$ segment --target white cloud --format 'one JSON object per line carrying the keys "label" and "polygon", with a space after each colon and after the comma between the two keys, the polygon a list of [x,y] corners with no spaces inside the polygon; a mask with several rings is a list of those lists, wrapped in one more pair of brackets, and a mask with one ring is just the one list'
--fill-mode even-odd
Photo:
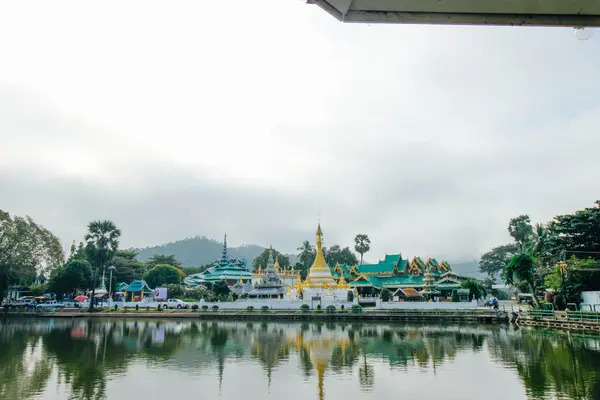
{"label": "white cloud", "polygon": [[0,9],[0,207],[41,220],[66,242],[79,238],[88,220],[109,217],[124,227],[124,245],[146,245],[197,234],[219,237],[226,230],[237,243],[270,243],[290,252],[305,238],[312,239],[317,212],[320,208],[328,243],[350,244],[355,232],[371,234],[374,248],[368,260],[396,251],[447,258],[472,257],[505,240],[507,219],[519,213],[529,213],[535,221],[590,205],[598,197],[594,190],[600,174],[595,150],[600,143],[596,130],[600,118],[598,41],[578,42],[569,29],[343,25],[316,8],[297,1],[267,0],[257,2],[237,1],[211,3],[140,1],[94,4],[72,2],[4,3]]}

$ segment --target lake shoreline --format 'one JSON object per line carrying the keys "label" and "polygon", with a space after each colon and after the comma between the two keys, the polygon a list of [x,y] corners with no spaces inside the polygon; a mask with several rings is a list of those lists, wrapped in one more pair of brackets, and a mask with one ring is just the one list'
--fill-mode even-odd
{"label": "lake shoreline", "polygon": [[2,317],[70,318],[118,318],[171,319],[207,319],[230,320],[266,320],[275,321],[279,320],[318,321],[400,321],[468,322],[477,323],[506,323],[510,320],[508,313],[499,311],[479,310],[466,310],[411,310],[389,311],[369,310],[358,313],[347,312],[341,313],[337,312],[331,313],[311,311],[305,312],[300,311],[280,310],[256,311],[234,310],[168,311],[102,311],[98,312],[78,311],[36,312],[15,312],[1,313]]}

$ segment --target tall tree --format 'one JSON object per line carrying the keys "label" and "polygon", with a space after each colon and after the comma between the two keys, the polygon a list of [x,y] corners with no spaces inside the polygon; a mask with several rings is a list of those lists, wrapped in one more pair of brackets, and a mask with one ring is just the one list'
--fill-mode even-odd
{"label": "tall tree", "polygon": [[102,221],[93,221],[88,224],[88,231],[84,238],[86,242],[85,252],[88,260],[94,269],[93,273],[92,292],[89,310],[93,310],[95,291],[99,272],[103,271],[109,261],[111,261],[118,251],[119,241],[121,232],[112,221],[106,220]]}
{"label": "tall tree", "polygon": [[526,283],[531,291],[534,303],[539,309],[540,305],[536,295],[536,289],[535,262],[532,256],[526,253],[521,253],[512,257],[505,270],[505,274],[504,279],[507,284],[514,285],[521,283]]}
{"label": "tall tree", "polygon": [[316,251],[314,247],[310,243],[308,240],[305,240],[300,247],[297,248],[297,251],[299,251],[298,257],[298,261],[296,265],[296,270],[300,271],[303,278],[305,278],[309,269],[313,262],[315,257]]}
{"label": "tall tree", "polygon": [[582,260],[575,257],[572,257],[565,262],[557,264],[555,268],[552,269],[551,273],[546,276],[545,281],[546,285],[562,295],[567,302],[579,303],[581,301],[580,294],[583,290],[590,291],[595,291],[600,290],[600,262],[592,258]]}
{"label": "tall tree", "polygon": [[59,299],[62,299],[65,293],[71,293],[78,289],[84,290],[90,288],[92,285],[92,268],[90,264],[87,260],[78,260],[74,259],[69,261],[62,267],[58,269],[52,274],[48,285],[48,289],[56,294]]}
{"label": "tall tree", "polygon": [[533,229],[531,225],[530,217],[527,215],[520,215],[520,216],[513,218],[509,221],[508,231],[510,236],[514,239],[518,246],[521,251],[523,250],[525,244],[530,238],[533,233]]}
{"label": "tall tree", "polygon": [[356,255],[351,251],[349,247],[342,248],[338,245],[331,245],[327,250],[325,257],[326,261],[329,266],[334,266],[337,264],[354,265],[358,263]]}
{"label": "tall tree", "polygon": [[62,247],[57,237],[48,230],[37,224],[29,217],[12,217],[6,212],[0,209],[0,300],[4,298],[8,286],[12,283],[18,283],[29,284],[38,274],[46,274],[61,265],[64,261],[64,255]]}
{"label": "tall tree", "polygon": [[356,252],[360,254],[360,264],[364,263],[363,262],[363,258],[364,254],[368,252],[370,249],[370,244],[371,242],[369,237],[365,234],[357,234],[354,240],[355,242],[355,247]]}
{"label": "tall tree", "polygon": [[[253,260],[253,270],[257,270],[260,264],[264,270],[269,260],[270,254],[270,249],[265,249],[260,255]],[[287,267],[290,265],[289,258],[285,255],[278,251],[273,248],[273,259],[278,258],[279,265],[283,268],[283,267]]]}
{"label": "tall tree", "polygon": [[212,284],[211,289],[214,293],[222,299],[226,297],[230,292],[229,288],[226,281],[224,280],[220,280],[222,281],[217,281]]}
{"label": "tall tree", "polygon": [[163,264],[170,265],[174,267],[179,268],[183,263],[177,260],[175,254],[167,254],[169,255],[161,254],[154,254],[146,261],[147,269],[149,270],[159,265]]}
{"label": "tall tree", "polygon": [[155,267],[147,272],[144,276],[144,278],[149,286],[153,288],[168,284],[179,284],[181,281],[181,275],[178,269],[170,265],[166,264],[162,264]]}
{"label": "tall tree", "polygon": [[142,279],[146,269],[146,265],[137,259],[138,252],[134,250],[118,250],[110,263],[116,268],[113,273],[113,278],[112,287],[114,288],[118,282],[122,282],[129,283],[134,280]]}
{"label": "tall tree", "polygon": [[494,281],[497,277],[499,273],[501,273],[508,264],[511,258],[517,253],[518,249],[517,245],[513,243],[509,243],[509,244],[497,246],[491,250],[483,254],[479,262],[480,271],[485,274]]}
{"label": "tall tree", "polygon": [[579,210],[572,214],[560,215],[556,216],[551,225],[551,230],[556,234],[557,238],[554,242],[555,244],[554,253],[561,252],[566,253],[567,257],[575,256],[582,259],[589,258],[600,259],[600,201],[596,201],[599,207],[587,208],[583,210]]}
{"label": "tall tree", "polygon": [[527,252],[534,257],[544,261],[547,259],[550,242],[550,238],[551,232],[545,224],[536,223],[533,228],[532,233],[527,244]]}

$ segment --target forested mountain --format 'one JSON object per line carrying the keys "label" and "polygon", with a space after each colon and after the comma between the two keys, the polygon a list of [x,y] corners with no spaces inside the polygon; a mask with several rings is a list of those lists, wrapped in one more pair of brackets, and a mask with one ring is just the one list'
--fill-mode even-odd
{"label": "forested mountain", "polygon": [[[154,254],[172,254],[176,256],[177,260],[182,261],[184,266],[200,266],[208,264],[218,259],[221,255],[223,243],[206,237],[193,237],[165,244],[136,250],[139,251],[138,259],[142,260],[146,260]],[[260,255],[266,248],[256,245],[246,245],[237,247],[228,247],[228,257],[245,259],[250,266],[254,258]],[[295,262],[295,257],[293,256],[292,262]]]}

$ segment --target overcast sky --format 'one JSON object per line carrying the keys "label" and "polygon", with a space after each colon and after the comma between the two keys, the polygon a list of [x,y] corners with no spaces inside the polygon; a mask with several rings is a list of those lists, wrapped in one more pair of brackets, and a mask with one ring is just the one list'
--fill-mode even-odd
{"label": "overcast sky", "polygon": [[508,219],[525,212],[538,222],[591,205],[600,197],[600,36],[579,42],[571,29],[356,25],[342,24],[317,7],[297,0],[176,1],[120,1],[94,3],[75,1],[4,2],[0,4],[0,208],[18,215],[28,214],[58,235],[66,246],[82,237],[90,219],[111,219],[123,230],[122,245],[140,247],[200,235],[221,239],[225,231],[231,244],[270,244],[283,251],[292,252],[305,238],[313,241],[319,212],[327,244],[351,245],[355,233],[367,233],[373,241],[369,261],[393,252],[452,260],[476,258],[493,246],[507,242]]}

